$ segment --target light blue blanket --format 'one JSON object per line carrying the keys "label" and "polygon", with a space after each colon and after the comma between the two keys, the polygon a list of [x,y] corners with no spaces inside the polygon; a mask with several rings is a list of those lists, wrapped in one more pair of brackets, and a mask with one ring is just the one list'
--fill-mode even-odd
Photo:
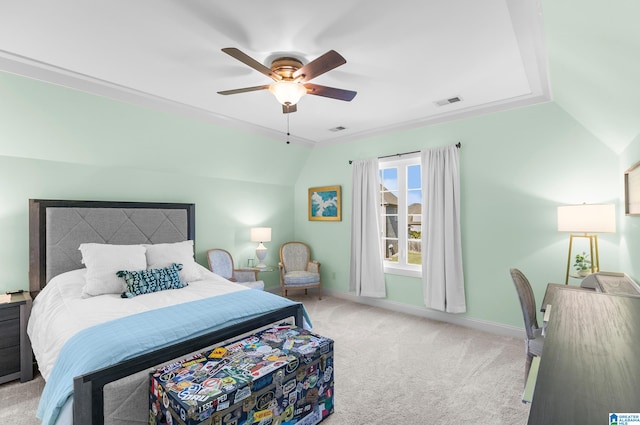
{"label": "light blue blanket", "polygon": [[[68,340],[62,348],[43,391],[37,413],[43,425],[54,425],[61,408],[73,392],[73,378],[80,375],[135,357],[141,354],[232,325],[268,312],[297,303],[267,292],[255,290],[245,290],[136,314],[101,324],[82,330]],[[304,319],[311,325],[305,310]]]}

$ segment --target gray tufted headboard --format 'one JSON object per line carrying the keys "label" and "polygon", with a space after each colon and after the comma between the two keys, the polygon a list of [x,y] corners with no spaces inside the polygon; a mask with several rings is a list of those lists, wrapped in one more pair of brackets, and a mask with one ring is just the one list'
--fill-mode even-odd
{"label": "gray tufted headboard", "polygon": [[125,202],[50,200],[29,199],[29,269],[30,291],[35,294],[39,291],[55,276],[64,272],[84,267],[81,262],[81,255],[78,248],[81,243],[140,244],[177,242],[187,240],[195,240],[195,204],[168,203]]}

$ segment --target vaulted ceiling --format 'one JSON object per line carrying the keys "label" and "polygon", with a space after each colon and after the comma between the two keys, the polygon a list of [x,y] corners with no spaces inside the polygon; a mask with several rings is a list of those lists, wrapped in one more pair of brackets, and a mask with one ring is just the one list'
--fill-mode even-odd
{"label": "vaulted ceiling", "polygon": [[550,78],[552,83],[553,99],[579,122],[616,153],[620,153],[625,147],[640,136],[640,26],[637,21],[640,14],[640,2],[632,0],[616,0],[605,2],[598,0],[543,0],[546,39],[550,68]]}
{"label": "vaulted ceiling", "polygon": [[[640,14],[638,3],[632,0],[597,1],[549,0],[447,0],[396,0],[391,8],[387,2],[325,0],[314,4],[278,2],[199,0],[113,0],[106,2],[25,0],[0,2],[0,70],[10,72],[129,102],[284,139],[288,127],[291,141],[312,145],[346,141],[386,132],[554,100],[616,152],[638,136],[640,108],[638,93],[640,31],[634,21]],[[346,63],[313,79],[314,83],[358,92],[351,103],[308,94],[302,98],[293,114],[283,114],[281,106],[267,89],[222,97],[217,91],[270,84],[271,79],[221,51],[225,47],[236,47],[268,68],[275,57],[292,56],[307,64],[331,49],[345,57]],[[441,102],[454,97],[461,100],[453,103]]]}

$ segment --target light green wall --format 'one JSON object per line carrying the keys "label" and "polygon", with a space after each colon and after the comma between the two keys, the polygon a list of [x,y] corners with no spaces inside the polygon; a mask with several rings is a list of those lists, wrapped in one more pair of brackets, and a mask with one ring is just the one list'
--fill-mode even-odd
{"label": "light green wall", "polygon": [[[211,178],[198,178],[180,173],[166,173],[127,168],[91,166],[7,157],[0,157],[0,190],[2,194],[0,224],[0,234],[4,235],[4,242],[0,249],[0,263],[13,265],[5,268],[0,281],[0,290],[27,288],[28,258],[28,231],[27,202],[28,198],[60,199],[187,202],[196,204],[196,247],[197,259],[200,264],[206,265],[205,251],[216,246],[228,249],[239,263],[246,264],[247,258],[254,257],[255,243],[249,241],[249,227],[257,225],[274,227],[274,239],[271,243],[275,246],[293,237],[293,214],[289,206],[292,202],[291,188],[286,186],[259,184]],[[278,284],[277,275],[264,273],[260,276],[265,279],[270,286]],[[270,250],[267,259],[272,263],[277,261],[277,250]]]}
{"label": "light green wall", "polygon": [[179,172],[193,176],[193,182],[202,176],[289,186],[297,177],[303,160],[310,153],[308,148],[287,144],[282,140],[274,140],[192,119],[185,118],[123,103],[0,72],[0,155],[91,165],[134,168],[164,172]]}
{"label": "light green wall", "polygon": [[[522,319],[514,289],[508,273],[510,267],[519,267],[531,280],[537,299],[542,300],[546,282],[564,282],[569,235],[558,233],[556,225],[556,206],[564,204],[587,202],[618,202],[619,185],[617,156],[556,105],[549,103],[541,105],[434,126],[399,132],[341,145],[321,147],[313,151],[295,187],[295,237],[313,244],[315,256],[323,265],[323,280],[327,287],[346,292],[348,288],[351,175],[350,159],[361,159],[446,145],[461,142],[461,190],[464,272],[469,317],[521,327]],[[343,222],[311,222],[307,220],[306,194],[308,187],[341,184],[343,192]],[[417,306],[424,306],[420,279],[390,275],[386,275],[389,299]],[[618,269],[617,254],[617,235],[600,235],[601,265],[603,269]]]}
{"label": "light green wall", "polygon": [[[636,282],[640,282],[640,264],[638,261],[638,253],[640,253],[640,217],[636,216],[624,216],[624,204],[621,204],[621,222],[619,228],[621,233],[620,244],[620,270],[624,271],[630,275]],[[632,166],[640,161],[640,136],[639,134],[620,156],[620,163],[619,178],[623,181],[624,172]],[[620,199],[624,201],[624,186],[621,185]]]}
{"label": "light green wall", "polygon": [[603,143],[619,154],[627,147],[640,131],[640,101],[640,86],[637,82],[637,76],[640,72],[640,55],[636,54],[640,49],[640,27],[637,23],[637,18],[640,14],[640,2],[633,0],[620,0],[612,1],[590,0],[573,1],[567,0],[541,0],[544,18],[544,32],[554,101],[580,122]]}
{"label": "light green wall", "polygon": [[[520,267],[530,278],[540,301],[547,282],[561,282],[564,277],[568,235],[556,232],[556,206],[567,203],[620,201],[622,195],[620,170],[640,156],[640,142],[636,141],[620,159],[554,102],[450,123],[397,132],[350,143],[321,146],[311,149],[126,104],[11,75],[0,73],[0,232],[2,236],[0,290],[27,288],[27,199],[36,198],[195,202],[197,210],[197,260],[205,265],[204,253],[209,247],[226,247],[242,264],[252,255],[256,244],[249,241],[249,226],[262,225],[274,228],[267,261],[276,264],[279,244],[293,238],[311,243],[315,257],[322,262],[323,281],[329,289],[348,291],[351,176],[349,161],[461,142],[463,254],[469,317],[522,327],[522,320],[508,272],[509,267]],[[312,222],[307,219],[307,191],[309,187],[341,184],[343,193],[342,222]],[[420,279],[387,275],[388,299],[414,306],[423,306]],[[618,234],[600,236],[602,269],[634,270],[630,253],[626,262],[618,262]],[[622,235],[623,245],[638,251],[637,225]],[[269,287],[278,285],[277,273],[262,273]]]}
{"label": "light green wall", "polygon": [[[239,264],[246,264],[247,258],[254,256],[255,243],[249,241],[249,228],[256,225],[273,227],[273,237],[267,259],[271,263],[277,263],[277,246],[293,237],[292,186],[310,149],[267,139],[201,122],[162,113],[7,74],[0,73],[0,233],[4,243],[0,244],[0,264],[4,268],[0,278],[0,291],[28,287],[28,227],[27,210],[29,198],[134,201],[185,202],[196,203],[196,251],[198,261],[206,266],[205,251],[210,248],[220,247],[230,250]],[[268,286],[279,285],[277,273],[261,273]]]}

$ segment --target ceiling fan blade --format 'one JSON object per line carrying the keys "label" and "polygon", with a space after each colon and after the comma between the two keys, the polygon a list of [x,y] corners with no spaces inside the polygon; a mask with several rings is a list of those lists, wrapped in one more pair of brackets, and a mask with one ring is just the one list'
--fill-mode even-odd
{"label": "ceiling fan blade", "polygon": [[307,88],[307,93],[309,94],[321,96],[345,101],[350,101],[356,96],[357,92],[353,91],[335,88],[320,85],[309,83],[303,85]]}
{"label": "ceiling fan blade", "polygon": [[293,73],[292,77],[295,79],[300,78],[300,82],[306,82],[337,67],[346,63],[346,60],[340,54],[333,50],[331,50],[305,65]]}
{"label": "ceiling fan blade", "polygon": [[252,68],[276,81],[282,80],[282,77],[274,72],[269,68],[249,56],[236,48],[223,48],[222,51]]}
{"label": "ceiling fan blade", "polygon": [[269,85],[263,85],[259,86],[256,86],[230,90],[216,92],[219,94],[224,95],[228,95],[242,93],[261,90],[270,88],[269,87]]}
{"label": "ceiling fan blade", "polygon": [[297,106],[296,104],[292,105],[288,104],[284,104],[286,105],[283,105],[283,114],[292,113],[297,111]]}

